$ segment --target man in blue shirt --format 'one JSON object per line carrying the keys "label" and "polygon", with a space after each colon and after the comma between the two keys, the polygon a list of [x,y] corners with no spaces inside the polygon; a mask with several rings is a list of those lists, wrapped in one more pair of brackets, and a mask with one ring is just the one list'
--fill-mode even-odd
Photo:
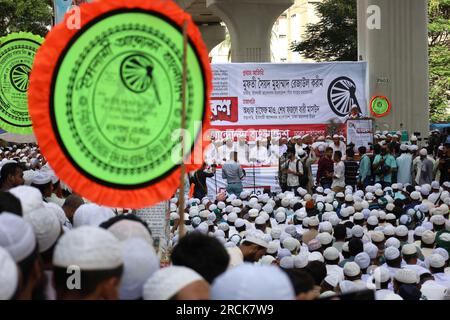
{"label": "man in blue shirt", "polygon": [[383,146],[380,154],[375,157],[373,164],[373,168],[375,175],[375,183],[380,183],[383,188],[392,184],[392,175],[393,171],[397,168],[396,160],[390,153],[389,149],[385,146]]}
{"label": "man in blue shirt", "polygon": [[231,155],[230,160],[225,163],[222,168],[222,178],[227,180],[227,190],[228,194],[232,194],[239,195],[243,190],[242,180],[245,175],[245,171],[241,167],[237,161],[238,157],[238,152],[232,152]]}

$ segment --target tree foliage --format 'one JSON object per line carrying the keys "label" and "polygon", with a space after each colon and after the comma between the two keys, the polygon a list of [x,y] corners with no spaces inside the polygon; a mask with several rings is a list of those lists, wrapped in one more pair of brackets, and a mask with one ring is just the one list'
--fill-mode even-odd
{"label": "tree foliage", "polygon": [[450,122],[450,0],[429,0],[429,72],[430,88],[429,92],[430,106],[430,120],[433,122]]}
{"label": "tree foliage", "polygon": [[307,58],[317,61],[353,61],[357,60],[357,7],[356,0],[325,0],[315,4],[319,22],[315,24],[308,24],[306,28],[305,39],[300,42],[296,42],[292,43],[291,50],[300,53]]}
{"label": "tree foliage", "polygon": [[30,32],[39,35],[44,36],[48,33],[48,28],[52,22],[52,9],[51,5],[52,1],[46,0],[0,0],[0,36],[4,36],[10,33],[19,31]]}

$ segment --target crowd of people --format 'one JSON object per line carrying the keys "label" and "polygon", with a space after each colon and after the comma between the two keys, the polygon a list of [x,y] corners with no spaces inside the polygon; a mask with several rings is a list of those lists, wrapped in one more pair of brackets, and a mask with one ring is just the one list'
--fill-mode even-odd
{"label": "crowd of people", "polygon": [[[450,300],[450,271],[449,264],[450,242],[450,145],[444,136],[422,147],[414,135],[407,143],[400,143],[398,134],[376,133],[371,150],[356,149],[337,136],[314,139],[310,136],[279,140],[277,155],[280,167],[279,182],[283,192],[256,194],[242,190],[240,180],[245,173],[240,166],[239,153],[233,149],[225,160],[223,174],[229,185],[226,192],[221,192],[213,199],[207,197],[204,189],[198,186],[182,208],[177,193],[170,201],[168,216],[170,231],[168,237],[170,266],[162,266],[151,231],[147,224],[135,215],[91,203],[75,194],[58,178],[35,145],[10,145],[0,150],[0,299],[130,299],[189,300],[194,299],[235,300],[292,300],[339,299],[347,296],[380,300]],[[190,178],[194,185],[211,177],[206,164]],[[318,161],[317,175],[313,175],[311,165]],[[277,145],[272,141],[265,149]]]}

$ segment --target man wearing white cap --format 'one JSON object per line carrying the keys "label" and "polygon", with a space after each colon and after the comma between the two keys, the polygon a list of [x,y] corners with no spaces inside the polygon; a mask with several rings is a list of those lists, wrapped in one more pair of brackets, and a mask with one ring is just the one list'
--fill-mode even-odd
{"label": "man wearing white cap", "polygon": [[143,296],[144,300],[208,300],[210,295],[210,290],[209,285],[198,273],[193,270],[183,266],[171,266],[157,271],[148,279],[143,288]]}
{"label": "man wearing white cap", "polygon": [[53,257],[54,273],[54,281],[58,299],[68,300],[77,299],[93,299],[116,300],[119,296],[119,287],[123,269],[122,246],[118,239],[110,232],[100,228],[91,226],[81,226],[63,235],[58,242],[55,249]]}
{"label": "man wearing white cap", "polygon": [[445,273],[444,271],[446,264],[445,260],[441,255],[437,254],[431,254],[427,259],[427,263],[431,272],[432,273],[435,280],[438,284],[445,286],[449,291],[450,289],[450,275]]}
{"label": "man wearing white cap", "polygon": [[0,246],[7,250],[20,269],[21,279],[21,284],[20,289],[17,295],[18,299],[25,300],[29,300],[33,298],[33,294],[42,294],[42,292],[34,292],[38,288],[42,288],[43,275],[41,263],[39,257],[39,247],[31,224],[20,217],[14,214],[4,212],[0,214]]}
{"label": "man wearing white cap", "polygon": [[400,183],[404,184],[411,183],[412,181],[411,175],[412,171],[412,160],[413,162],[412,155],[408,152],[408,148],[407,145],[403,144],[400,146],[400,150],[401,154],[396,160],[398,170],[397,171],[397,182]]}
{"label": "man wearing white cap", "polygon": [[334,136],[333,134],[333,142],[329,144],[329,148],[330,146],[333,150],[333,158],[334,156],[335,151],[340,151],[341,153],[341,155],[345,155],[346,147],[345,143],[341,141],[339,135],[335,134]]}
{"label": "man wearing white cap", "polygon": [[292,284],[285,272],[274,266],[266,266],[254,265],[246,263],[235,268],[230,269],[216,279],[211,288],[211,300],[295,300],[295,293]]}
{"label": "man wearing white cap", "polygon": [[428,155],[427,150],[424,148],[419,151],[420,161],[417,166],[417,173],[415,181],[419,185],[427,184],[431,184],[433,180],[433,162],[426,156]]}
{"label": "man wearing white cap", "polygon": [[0,300],[11,300],[16,299],[19,289],[19,271],[17,266],[15,262],[11,256],[8,251],[1,247],[0,248]]}

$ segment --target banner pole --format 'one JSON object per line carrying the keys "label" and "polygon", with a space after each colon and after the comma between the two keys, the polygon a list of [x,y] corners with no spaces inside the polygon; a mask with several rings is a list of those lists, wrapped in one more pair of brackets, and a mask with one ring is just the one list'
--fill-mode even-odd
{"label": "banner pole", "polygon": [[184,217],[185,197],[185,181],[186,169],[184,159],[185,134],[184,131],[186,127],[186,93],[187,71],[187,31],[188,21],[184,19],[183,28],[183,49],[182,72],[183,70],[182,79],[182,101],[181,124],[181,151],[182,155],[181,172],[180,178],[179,197],[178,206],[179,204],[179,228],[178,230],[179,234],[179,238],[183,238],[185,231]]}

